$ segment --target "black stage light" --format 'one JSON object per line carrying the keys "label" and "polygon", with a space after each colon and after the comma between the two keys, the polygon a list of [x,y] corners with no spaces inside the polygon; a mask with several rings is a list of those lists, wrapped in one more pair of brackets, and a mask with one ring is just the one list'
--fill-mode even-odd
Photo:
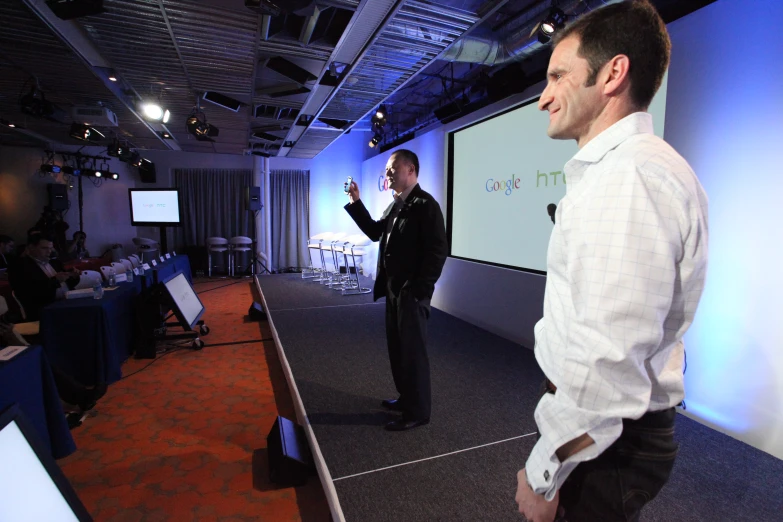
{"label": "black stage light", "polygon": [[111,179],[116,180],[120,179],[119,178],[119,174],[117,173],[111,173]]}
{"label": "black stage light", "polygon": [[51,173],[56,174],[61,172],[61,167],[56,165],[50,164],[42,164],[39,170],[44,173]]}
{"label": "black stage light", "polygon": [[127,153],[127,148],[122,146],[119,141],[120,140],[115,139],[109,146],[107,149],[107,154],[114,157],[121,158]]}
{"label": "black stage light", "polygon": [[379,144],[381,140],[381,136],[377,133],[371,140],[369,143],[369,147],[374,148]]}
{"label": "black stage light", "polygon": [[566,22],[566,16],[563,11],[556,7],[552,7],[547,16],[539,25],[538,30],[538,40],[542,43],[548,42],[554,34],[557,31],[564,27]]}
{"label": "black stage light", "polygon": [[93,127],[77,123],[73,123],[70,130],[70,136],[76,139],[84,141],[98,142],[104,139],[106,137],[102,133]]}
{"label": "black stage light", "polygon": [[138,152],[134,151],[130,153],[130,157],[128,161],[128,163],[135,167],[139,167],[142,163],[142,159]]}
{"label": "black stage light", "polygon": [[81,169],[70,166],[63,166],[61,171],[65,174],[71,175],[73,176],[77,176],[81,175]]}

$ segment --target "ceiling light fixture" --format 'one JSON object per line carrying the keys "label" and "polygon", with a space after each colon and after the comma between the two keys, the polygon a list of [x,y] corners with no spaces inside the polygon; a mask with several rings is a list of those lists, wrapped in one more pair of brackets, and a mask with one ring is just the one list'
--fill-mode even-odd
{"label": "ceiling light fixture", "polygon": [[171,114],[169,110],[162,107],[159,103],[153,102],[146,102],[141,105],[142,115],[148,120],[156,122],[168,123]]}
{"label": "ceiling light fixture", "polygon": [[565,13],[560,9],[556,7],[552,7],[544,20],[539,24],[538,29],[539,34],[538,38],[541,43],[545,43],[549,41],[555,32],[565,27],[566,19]]}
{"label": "ceiling light fixture", "polygon": [[108,79],[113,82],[117,82],[117,78],[114,76],[109,76]]}

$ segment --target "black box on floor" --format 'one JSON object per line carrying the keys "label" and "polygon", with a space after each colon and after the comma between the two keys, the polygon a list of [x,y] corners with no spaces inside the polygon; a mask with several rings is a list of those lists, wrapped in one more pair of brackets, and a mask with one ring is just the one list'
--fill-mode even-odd
{"label": "black box on floor", "polygon": [[303,428],[286,418],[278,416],[267,438],[267,444],[269,464],[269,475],[270,481],[283,487],[300,486],[305,484],[309,475],[314,471],[312,457]]}

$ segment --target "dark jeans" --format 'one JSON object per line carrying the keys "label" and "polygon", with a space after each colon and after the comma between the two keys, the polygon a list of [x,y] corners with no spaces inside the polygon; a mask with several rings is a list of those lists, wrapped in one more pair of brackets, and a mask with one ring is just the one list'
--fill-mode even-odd
{"label": "dark jeans", "polygon": [[594,460],[580,463],[567,479],[560,490],[560,505],[565,509],[565,516],[560,520],[564,522],[591,522],[638,521],[642,508],[656,496],[668,480],[673,467],[679,444],[674,442],[675,408],[660,411],[649,412],[637,420],[623,419],[623,434],[607,450]]}
{"label": "dark jeans", "polygon": [[404,288],[396,296],[391,288],[387,286],[386,309],[386,330],[388,350],[393,378],[403,410],[403,416],[409,420],[430,419],[431,401],[429,361],[426,348],[427,320],[430,314],[429,300],[417,300]]}

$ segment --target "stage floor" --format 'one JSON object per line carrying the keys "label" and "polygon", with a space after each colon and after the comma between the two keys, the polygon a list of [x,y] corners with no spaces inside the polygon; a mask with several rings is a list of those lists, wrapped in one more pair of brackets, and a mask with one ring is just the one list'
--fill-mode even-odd
{"label": "stage floor", "polygon": [[[370,294],[346,296],[294,274],[256,277],[285,369],[316,454],[321,461],[319,471],[336,520],[358,521],[521,521],[515,505],[516,473],[523,465],[535,441],[534,410],[543,376],[531,351],[434,308],[429,323],[428,346],[432,376],[433,411],[430,425],[401,433],[386,432],[382,426],[396,416],[380,407],[381,399],[396,397],[387,356],[384,328],[384,302],[373,303]],[[676,431],[681,450],[670,483],[646,509],[642,521],[755,520],[780,520],[783,509],[783,462],[678,414]],[[371,279],[362,285],[372,287]]]}

